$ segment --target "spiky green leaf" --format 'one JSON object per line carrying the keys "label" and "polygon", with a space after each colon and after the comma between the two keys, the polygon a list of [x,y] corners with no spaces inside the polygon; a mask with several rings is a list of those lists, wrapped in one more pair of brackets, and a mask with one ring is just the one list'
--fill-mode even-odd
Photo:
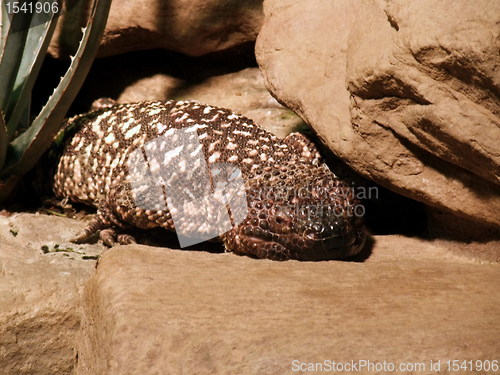
{"label": "spiky green leaf", "polygon": [[14,85],[9,107],[6,108],[7,130],[10,138],[18,128],[18,125],[23,115],[29,107],[28,104],[30,100],[31,92],[44,59],[57,23],[57,13],[47,13],[42,12],[34,14],[28,33],[22,59]]}
{"label": "spiky green leaf", "polygon": [[[0,174],[0,178],[8,179],[12,176],[24,175],[37,161],[50,145],[55,135],[59,129],[69,107],[76,96],[89,70],[98,48],[100,39],[104,31],[110,6],[112,0],[95,0],[87,26],[83,31],[83,38],[67,72],[45,106],[29,128],[11,143],[7,155],[6,167]],[[0,202],[7,196],[5,189],[0,189]],[[8,181],[0,181],[0,185],[4,182],[4,188],[8,187]]]}
{"label": "spiky green leaf", "polygon": [[13,14],[10,22],[0,63],[0,107],[6,112],[10,105],[13,91],[17,75],[23,59],[24,48],[29,31],[29,27],[33,16],[31,13],[20,13]]}

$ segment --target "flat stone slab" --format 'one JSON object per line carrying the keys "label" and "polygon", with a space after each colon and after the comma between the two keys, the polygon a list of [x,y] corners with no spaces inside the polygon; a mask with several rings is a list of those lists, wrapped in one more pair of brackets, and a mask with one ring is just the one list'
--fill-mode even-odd
{"label": "flat stone slab", "polygon": [[[103,255],[97,270],[85,287],[85,310],[78,350],[77,374],[270,374],[303,373],[315,366],[313,371],[320,372],[319,364],[329,373],[342,373],[331,369],[332,363],[357,364],[359,373],[384,372],[381,366],[394,366],[394,373],[411,373],[409,367],[399,372],[399,366],[414,366],[414,370],[437,373],[436,362],[442,374],[451,373],[446,362],[456,360],[500,360],[500,267],[499,263],[474,261],[449,252],[441,244],[399,236],[375,236],[371,255],[365,262],[279,262],[252,259],[231,254],[212,254],[204,252],[161,249],[137,245],[115,247]],[[359,367],[364,364],[378,367]]]}

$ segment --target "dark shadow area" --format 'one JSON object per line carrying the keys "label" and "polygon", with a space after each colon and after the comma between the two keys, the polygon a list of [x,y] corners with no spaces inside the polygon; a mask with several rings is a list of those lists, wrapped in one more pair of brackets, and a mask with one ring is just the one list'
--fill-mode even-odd
{"label": "dark shadow area", "polygon": [[[171,76],[179,81],[179,85],[173,89],[169,96],[173,98],[190,86],[199,84],[211,77],[236,72],[249,67],[258,67],[254,54],[254,43],[247,43],[234,48],[197,57],[191,57],[173,51],[159,50],[138,51],[95,60],[81,89],[68,112],[68,117],[88,111],[93,101],[100,98],[107,97],[114,99],[118,98],[125,89],[138,80],[160,74]],[[69,65],[69,61],[62,61],[47,57],[43,65],[40,74],[33,91],[32,109],[34,113],[40,110],[43,106]]]}
{"label": "dark shadow area", "polygon": [[357,262],[361,263],[367,260],[371,255],[376,242],[375,238],[369,235],[367,235],[365,244],[362,250],[357,254],[353,256],[346,259],[344,260],[346,261],[353,262]]}
{"label": "dark shadow area", "polygon": [[127,233],[133,234],[138,243],[150,246],[162,247],[166,247],[177,250],[190,251],[204,251],[212,253],[224,253],[224,248],[222,242],[213,242],[207,241],[184,248],[181,248],[177,237],[177,235],[173,232],[160,227],[146,230],[141,230],[133,229]]}
{"label": "dark shadow area", "polygon": [[366,225],[370,234],[377,235],[400,234],[410,236],[422,236],[427,226],[427,222],[426,205],[422,203],[403,196],[393,192],[372,182],[369,187],[375,187],[379,196],[373,196],[369,199],[364,200],[363,203],[366,209]]}
{"label": "dark shadow area", "polygon": [[365,207],[365,221],[367,233],[371,235],[379,235],[398,234],[410,236],[422,236],[427,226],[427,220],[426,205],[422,203],[396,193],[372,181],[367,180],[353,170],[344,162],[333,154],[333,152],[326,147],[322,145],[317,136],[312,132],[306,135],[311,138],[318,147],[326,162],[331,171],[353,188],[362,205]]}

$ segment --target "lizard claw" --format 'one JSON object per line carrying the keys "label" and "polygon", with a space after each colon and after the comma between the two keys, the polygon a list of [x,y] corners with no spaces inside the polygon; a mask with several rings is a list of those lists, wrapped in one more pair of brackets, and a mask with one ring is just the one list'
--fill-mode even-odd
{"label": "lizard claw", "polygon": [[71,242],[79,244],[84,243],[96,233],[103,227],[103,224],[97,217],[93,219],[92,220],[85,229],[80,232],[73,238],[69,241]]}
{"label": "lizard claw", "polygon": [[111,228],[107,228],[109,229],[104,229],[100,231],[99,237],[103,242],[106,246],[111,247],[115,244],[117,235],[115,230]]}
{"label": "lizard claw", "polygon": [[126,234],[120,234],[117,236],[117,240],[119,244],[124,245],[131,244],[135,244],[137,243],[134,237],[130,235]]}

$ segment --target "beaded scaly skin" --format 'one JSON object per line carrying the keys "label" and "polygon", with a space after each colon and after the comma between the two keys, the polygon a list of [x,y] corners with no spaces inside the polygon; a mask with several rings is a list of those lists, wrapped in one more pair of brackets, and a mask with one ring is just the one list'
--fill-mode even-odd
{"label": "beaded scaly skin", "polygon": [[[115,235],[131,225],[140,228],[162,227],[175,231],[174,223],[168,210],[147,210],[137,207],[131,195],[127,160],[134,150],[172,129],[179,129],[195,125],[202,146],[200,150],[208,164],[229,163],[236,165],[241,171],[246,188],[248,214],[243,222],[219,237],[227,250],[260,258],[310,260],[340,259],[357,254],[364,246],[363,219],[355,215],[355,208],[359,203],[354,196],[354,192],[322,163],[320,156],[314,145],[303,135],[295,132],[282,140],[258,126],[251,120],[224,109],[205,105],[192,101],[167,101],[115,105],[68,119],[64,129],[77,129],[75,134],[66,144],[55,175],[53,190],[58,197],[95,206],[99,209],[95,217],[85,230],[77,235],[74,242],[83,242],[99,231],[101,239],[110,247],[117,238],[120,243],[133,243],[133,238],[126,234]],[[174,156],[153,162],[178,164],[181,171],[185,169],[185,162]],[[187,185],[191,184],[186,173],[184,178]],[[193,226],[192,231],[196,232],[201,227]]]}

